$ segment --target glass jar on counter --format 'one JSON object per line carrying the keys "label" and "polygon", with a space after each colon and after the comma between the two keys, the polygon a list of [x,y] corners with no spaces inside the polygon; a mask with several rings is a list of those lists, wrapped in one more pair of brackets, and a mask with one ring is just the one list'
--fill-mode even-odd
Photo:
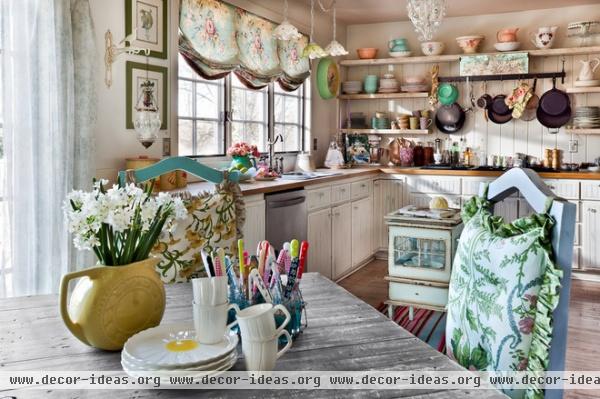
{"label": "glass jar on counter", "polygon": [[414,148],[413,153],[413,160],[414,166],[424,166],[425,162],[424,155],[424,149],[421,142],[418,142]]}
{"label": "glass jar on counter", "polygon": [[424,165],[430,165],[434,163],[434,155],[433,157],[434,151],[433,142],[428,142],[426,146],[424,147],[423,151]]}

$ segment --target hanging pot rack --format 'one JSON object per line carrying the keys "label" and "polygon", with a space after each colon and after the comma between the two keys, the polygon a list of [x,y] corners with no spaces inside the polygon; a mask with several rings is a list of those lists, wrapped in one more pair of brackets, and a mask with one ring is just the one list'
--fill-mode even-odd
{"label": "hanging pot rack", "polygon": [[456,76],[438,77],[438,82],[462,82],[466,81],[470,82],[483,81],[493,81],[516,80],[539,79],[543,79],[550,78],[554,80],[560,78],[563,85],[566,74],[564,68],[565,60],[563,56],[562,61],[562,70],[559,72],[541,72],[517,74],[487,75],[461,76]]}

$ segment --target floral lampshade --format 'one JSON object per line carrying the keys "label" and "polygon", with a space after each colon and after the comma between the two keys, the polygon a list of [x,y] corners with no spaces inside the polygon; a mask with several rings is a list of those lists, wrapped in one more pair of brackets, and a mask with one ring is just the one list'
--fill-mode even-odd
{"label": "floral lampshade", "polygon": [[310,42],[304,49],[302,53],[302,57],[306,57],[312,60],[322,58],[328,56],[328,53],[318,44],[314,42]]}
{"label": "floral lampshade", "polygon": [[302,35],[295,26],[290,23],[286,18],[281,24],[274,29],[273,33],[273,37],[279,40],[286,41],[300,38]]}
{"label": "floral lampshade", "polygon": [[335,40],[334,40],[328,44],[324,51],[331,56],[335,57],[336,56],[341,56],[346,55],[349,53],[348,52],[340,43]]}
{"label": "floral lampshade", "polygon": [[158,137],[158,133],[161,126],[160,112],[154,94],[154,83],[148,80],[141,84],[142,91],[136,105],[136,113],[134,121],[133,121],[138,141],[146,148],[150,147]]}

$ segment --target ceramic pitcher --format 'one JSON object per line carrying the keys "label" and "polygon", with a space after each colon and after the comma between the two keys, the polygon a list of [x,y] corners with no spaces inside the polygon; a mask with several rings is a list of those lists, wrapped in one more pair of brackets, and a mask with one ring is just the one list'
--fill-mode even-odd
{"label": "ceramic pitcher", "polygon": [[598,67],[600,63],[600,59],[596,58],[589,60],[579,60],[582,65],[578,78],[578,80],[582,81],[589,80],[593,80],[595,71]]}
{"label": "ceramic pitcher", "polygon": [[497,38],[498,42],[516,42],[517,40],[517,33],[519,29],[520,28],[504,28],[506,29],[502,29],[497,32]]}
{"label": "ceramic pitcher", "polygon": [[[98,266],[66,274],[62,279],[60,289],[60,312],[66,326],[74,336],[87,345],[106,350],[120,350],[128,338],[140,331],[159,325],[165,309],[165,289],[155,269],[159,261],[154,257],[128,265],[122,266]],[[68,300],[68,287],[70,280],[80,278]]]}
{"label": "ceramic pitcher", "polygon": [[558,27],[556,26],[552,26],[550,27],[542,27],[538,28],[537,32],[531,32],[530,35],[531,43],[538,48],[543,49],[552,48]]}

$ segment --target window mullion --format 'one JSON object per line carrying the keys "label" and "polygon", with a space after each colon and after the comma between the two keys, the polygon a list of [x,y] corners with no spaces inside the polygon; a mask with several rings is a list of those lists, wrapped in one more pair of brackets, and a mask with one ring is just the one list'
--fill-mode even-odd
{"label": "window mullion", "polygon": [[268,89],[267,94],[268,94],[267,105],[267,141],[273,141],[275,134],[275,118],[274,101],[275,97],[274,90],[274,83],[272,82],[268,85]]}
{"label": "window mullion", "polygon": [[197,125],[196,120],[197,122],[196,104],[197,88],[197,84],[194,80],[192,83],[192,150],[193,154],[198,154],[197,133]]}

